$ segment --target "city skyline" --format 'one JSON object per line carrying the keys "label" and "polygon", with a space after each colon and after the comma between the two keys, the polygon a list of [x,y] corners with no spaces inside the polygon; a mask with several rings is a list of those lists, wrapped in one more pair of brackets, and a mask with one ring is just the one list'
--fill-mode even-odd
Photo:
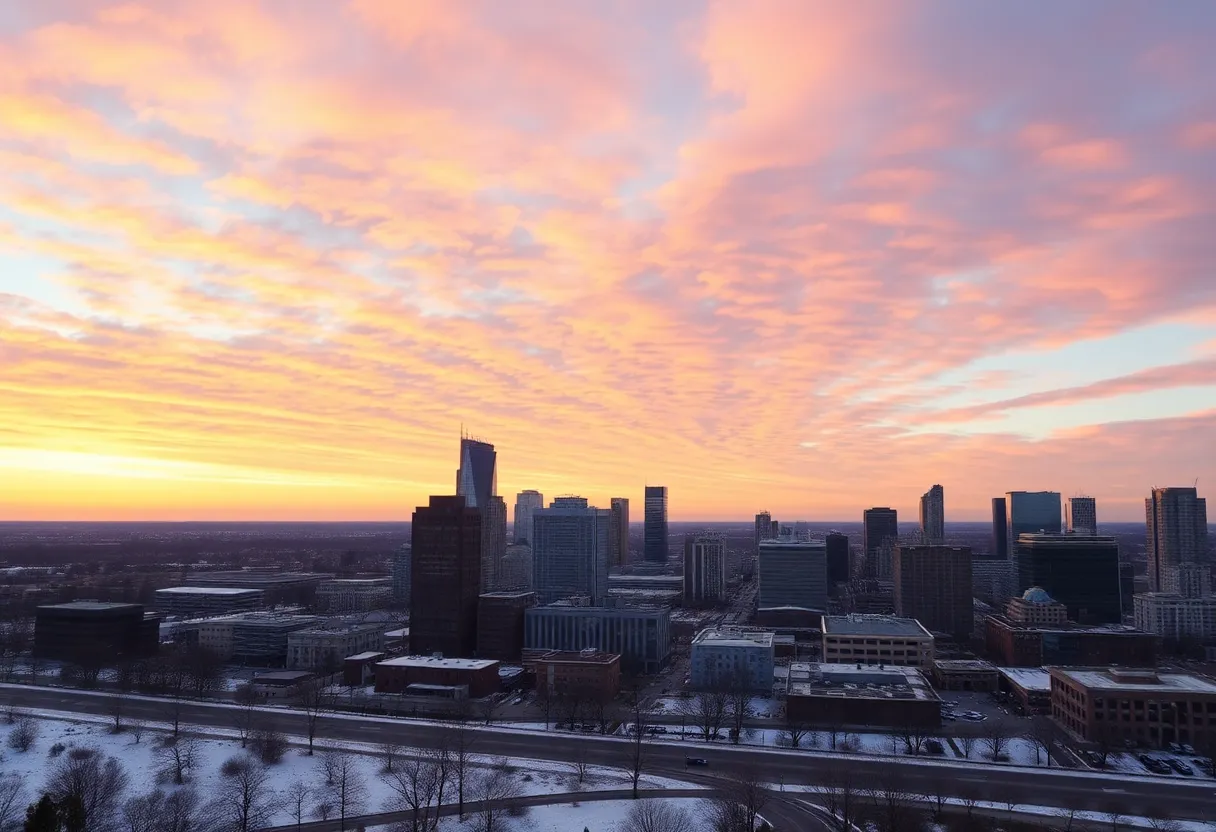
{"label": "city skyline", "polygon": [[500,490],[630,497],[638,514],[647,480],[670,487],[673,520],[743,519],[765,506],[777,517],[851,518],[867,506],[888,505],[910,519],[928,483],[949,491],[948,522],[984,519],[990,498],[1019,488],[1095,496],[1104,522],[1134,522],[1153,486],[1216,482],[1216,458],[1195,448],[1216,430],[1216,189],[1214,98],[1216,3],[836,3],[736,4],[691,0],[614,10],[604,4],[319,2],[113,4],[24,2],[0,18],[0,52],[13,70],[0,97],[0,425],[0,520],[396,520],[452,486],[452,438],[461,423],[499,448]]}

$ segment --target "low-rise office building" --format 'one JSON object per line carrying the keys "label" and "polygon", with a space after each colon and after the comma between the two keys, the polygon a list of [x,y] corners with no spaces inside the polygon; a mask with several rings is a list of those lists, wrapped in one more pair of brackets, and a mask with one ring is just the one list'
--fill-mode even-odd
{"label": "low-rise office building", "polygon": [[1056,601],[1041,587],[1031,587],[1026,590],[1021,597],[1010,600],[1006,606],[1006,617],[1012,622],[1020,625],[1037,626],[1050,626],[1068,624],[1067,606]]}
{"label": "low-rise office building", "polygon": [[1051,710],[1051,677],[1047,670],[1039,668],[1000,668],[1000,689],[1011,695],[1024,715],[1049,714]]}
{"label": "low-rise office building", "polygon": [[936,728],[941,726],[941,701],[919,670],[911,667],[878,667],[869,665],[818,663],[791,663],[786,684],[786,707],[788,720],[807,725],[858,726],[900,728],[915,726],[922,728]]}
{"label": "low-rise office building", "polygon": [[160,614],[146,611],[141,604],[119,603],[82,600],[65,603],[39,606],[36,610],[33,652],[34,657],[101,666],[122,660],[148,657],[156,654],[159,644]]}
{"label": "low-rise office building", "polygon": [[526,610],[537,605],[536,593],[529,591],[497,591],[479,595],[477,626],[477,657],[518,663],[524,646],[524,621]]}
{"label": "low-rise office building", "polygon": [[335,671],[340,669],[342,660],[347,656],[369,651],[380,651],[384,649],[386,625],[382,623],[337,623],[290,632],[287,637],[287,668],[292,669],[324,670]]}
{"label": "low-rise office building", "polygon": [[323,582],[317,587],[315,601],[318,610],[333,614],[358,613],[387,608],[393,604],[393,580],[390,576],[382,578],[353,578],[328,580]]}
{"label": "low-rise office building", "polygon": [[494,660],[419,656],[405,656],[378,662],[375,666],[375,690],[379,693],[406,694],[411,686],[418,685],[448,688],[466,687],[470,698],[480,698],[494,694],[499,691],[499,662]]}
{"label": "low-rise office building", "polygon": [[315,626],[320,620],[317,616],[296,614],[267,612],[248,612],[206,619],[197,623],[198,645],[227,661],[234,661],[252,665],[281,666],[285,663],[287,654],[287,638],[290,633]]}
{"label": "low-rise office building", "polygon": [[551,651],[529,660],[535,675],[537,692],[543,697],[566,694],[603,701],[611,699],[620,690],[620,659],[619,655],[590,650],[576,652]]}
{"label": "low-rise office building", "polygon": [[723,627],[711,627],[703,630],[696,635],[691,644],[690,683],[695,690],[733,690],[741,688],[763,695],[771,695],[774,678],[774,633],[770,631]]}
{"label": "low-rise office building", "polygon": [[646,674],[657,673],[667,666],[671,655],[670,610],[666,608],[611,608],[557,604],[529,608],[525,614],[525,649],[573,651],[592,649],[621,656],[621,667],[623,673]]}
{"label": "low-rise office building", "polygon": [[939,659],[934,661],[932,670],[934,687],[939,690],[992,692],[998,689],[999,676],[997,668],[992,663],[981,660]]}
{"label": "low-rise office building", "polygon": [[917,620],[893,616],[852,614],[845,616],[823,616],[823,661],[830,663],[858,663],[874,665],[892,665],[918,667],[928,672],[935,657],[934,638]]}
{"label": "low-rise office building", "polygon": [[180,586],[156,590],[154,604],[155,608],[165,615],[192,617],[226,614],[259,609],[264,604],[264,591],[256,589],[226,587]]}
{"label": "low-rise office building", "polygon": [[986,620],[986,645],[989,658],[999,665],[1011,667],[1037,667],[1049,665],[1080,666],[1122,665],[1151,667],[1156,665],[1159,638],[1155,635],[1122,625],[1085,626],[1073,624],[1034,626],[1020,625],[1003,616],[991,615]]}
{"label": "low-rise office building", "polygon": [[1051,716],[1065,731],[1080,740],[1113,745],[1133,742],[1142,746],[1162,747],[1172,743],[1185,743],[1209,749],[1216,740],[1216,682],[1190,674],[1159,672],[1150,669],[1053,667],[1049,669],[1051,680]]}

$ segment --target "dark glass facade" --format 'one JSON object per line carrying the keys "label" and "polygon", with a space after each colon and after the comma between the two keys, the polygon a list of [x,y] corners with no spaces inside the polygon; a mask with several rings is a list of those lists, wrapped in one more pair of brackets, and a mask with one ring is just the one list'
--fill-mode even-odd
{"label": "dark glass facade", "polygon": [[1019,593],[1033,586],[1042,587],[1056,600],[1067,607],[1070,620],[1083,624],[1121,623],[1121,580],[1118,543],[1114,537],[1057,534],[1024,534],[1019,537],[1016,548],[1019,584],[1017,589]]}
{"label": "dark glass facade", "polygon": [[410,651],[416,655],[440,654],[450,658],[472,657],[476,648],[478,599],[481,589],[482,520],[480,510],[467,505],[463,496],[431,496],[428,506],[416,508],[412,520],[412,545]]}
{"label": "dark glass facade", "polygon": [[991,557],[998,559],[1005,560],[1009,559],[1009,547],[1007,517],[1007,503],[1004,497],[992,498],[992,536]]}
{"label": "dark glass facade", "polygon": [[825,537],[826,549],[828,582],[829,586],[836,583],[843,583],[849,581],[849,540],[847,535],[839,532],[831,532]]}
{"label": "dark glass facade", "polygon": [[667,488],[663,486],[646,486],[644,505],[644,544],[643,553],[645,561],[662,563],[668,561],[668,519],[667,515],[668,501]]}

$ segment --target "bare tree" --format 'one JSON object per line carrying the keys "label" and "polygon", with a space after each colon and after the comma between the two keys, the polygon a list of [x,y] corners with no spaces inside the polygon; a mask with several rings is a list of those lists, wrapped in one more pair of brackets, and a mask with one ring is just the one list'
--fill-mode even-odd
{"label": "bare tree", "polygon": [[127,721],[126,726],[136,744],[140,743],[146,729],[146,723],[142,720],[132,719]]}
{"label": "bare tree", "polygon": [[472,752],[475,740],[475,735],[464,722],[459,722],[454,725],[446,727],[440,740],[441,747],[446,752],[445,756],[457,791],[458,811],[462,818],[464,814],[464,801],[467,773],[473,757]]}
{"label": "bare tree", "polygon": [[160,832],[159,825],[160,806],[163,802],[165,797],[164,792],[159,789],[155,789],[147,794],[137,795],[129,798],[123,803],[121,811],[121,826],[122,832]]}
{"label": "bare tree", "polygon": [[716,740],[720,731],[726,723],[729,706],[729,695],[725,688],[694,693],[690,698],[679,700],[679,712],[695,726],[704,741]]}
{"label": "bare tree", "polygon": [[203,832],[206,826],[201,815],[201,805],[197,793],[188,788],[174,790],[167,793],[160,789],[128,799],[122,806],[121,819],[123,832]]}
{"label": "bare tree", "polygon": [[963,752],[965,758],[970,759],[972,753],[978,741],[978,734],[973,725],[965,725],[960,728],[958,735],[958,739],[959,745]]}
{"label": "bare tree", "polygon": [[193,738],[186,736],[180,736],[176,738],[167,737],[164,745],[157,749],[155,756],[161,776],[179,786],[185,783],[186,774],[193,769],[198,752],[198,744]]}
{"label": "bare tree", "polygon": [[952,773],[944,770],[933,770],[931,776],[929,794],[925,795],[931,808],[933,821],[940,824],[952,795]]}
{"label": "bare tree", "polygon": [[246,684],[237,688],[234,694],[234,700],[236,707],[231,711],[233,724],[237,731],[242,749],[246,747],[250,736],[259,720],[260,713],[257,708],[261,699],[251,684]]}
{"label": "bare tree", "polygon": [[293,780],[286,790],[283,797],[284,802],[290,812],[298,830],[301,826],[307,813],[307,804],[314,793],[312,788],[303,780],[298,778]]}
{"label": "bare tree", "polygon": [[403,748],[401,744],[390,736],[380,743],[378,747],[380,756],[383,762],[382,772],[387,773],[392,773],[394,761],[401,755]]}
{"label": "bare tree", "polygon": [[1111,824],[1111,832],[1118,832],[1120,822],[1128,816],[1129,812],[1126,806],[1121,801],[1112,801],[1107,803],[1105,808],[1101,813],[1102,817]]}
{"label": "bare tree", "polygon": [[127,710],[128,699],[125,695],[119,694],[109,698],[108,704],[109,713],[113,720],[113,724],[111,728],[112,733],[120,733],[124,728],[123,717]]}
{"label": "bare tree", "polygon": [[1105,723],[1096,723],[1091,738],[1095,745],[1095,751],[1099,759],[1098,767],[1104,769],[1107,765],[1109,756],[1113,750],[1115,735],[1115,731]]}
{"label": "bare tree", "polygon": [[637,798],[640,779],[648,759],[647,738],[647,714],[644,708],[640,691],[637,687],[633,687],[628,693],[631,721],[631,732],[626,754],[626,764],[630,774],[633,798]]}
{"label": "bare tree", "polygon": [[508,809],[502,806],[503,802],[508,801],[520,795],[521,789],[506,759],[498,759],[486,770],[475,778],[472,788],[479,807],[473,821],[474,832],[507,832],[510,824]]}
{"label": "bare tree", "polygon": [[112,826],[117,813],[119,802],[129,783],[128,775],[116,758],[103,756],[96,748],[77,748],[62,756],[59,763],[48,779],[46,788],[57,804],[74,803],[78,806],[84,826],[90,830],[106,830]]}
{"label": "bare tree", "polygon": [[645,799],[633,802],[626,816],[617,827],[617,832],[697,832],[697,825],[694,819],[685,809],[674,806],[669,802],[656,799]]}
{"label": "bare tree", "polygon": [[412,757],[402,760],[391,773],[385,775],[386,782],[393,793],[389,808],[395,811],[404,811],[410,814],[409,829],[413,832],[431,832],[438,826],[438,814],[435,807],[441,804],[449,772],[442,757],[435,753],[428,753],[418,757]]}
{"label": "bare tree", "polygon": [[1012,732],[1009,724],[1003,718],[991,718],[984,724],[983,735],[983,742],[989,756],[995,761],[1005,756]]}
{"label": "bare tree", "polygon": [[754,692],[743,668],[737,668],[728,683],[729,704],[728,711],[731,724],[730,736],[733,743],[738,743],[742,740],[746,720],[752,716],[751,699]]}
{"label": "bare tree", "polygon": [[825,732],[827,736],[829,749],[835,751],[844,735],[844,731],[836,725],[833,724],[827,728]]}
{"label": "bare tree", "polygon": [[878,832],[898,832],[919,828],[917,813],[912,803],[915,797],[908,789],[905,781],[898,769],[891,769],[881,774],[875,784],[867,792],[870,804],[872,822]]}
{"label": "bare tree", "polygon": [[325,683],[319,679],[315,679],[304,682],[300,685],[295,697],[296,704],[305,714],[306,729],[308,741],[308,754],[312,755],[314,751],[314,742],[318,732],[322,718],[328,711],[328,698],[325,692]]}
{"label": "bare tree", "polygon": [[213,816],[220,820],[220,829],[224,832],[252,832],[266,825],[275,810],[275,796],[271,789],[271,776],[265,766],[257,759],[247,754],[241,754],[228,759],[221,769],[223,779],[219,787],[219,795],[213,806]]}
{"label": "bare tree", "polygon": [[[790,748],[799,748],[811,732],[811,728],[809,724],[800,718],[798,714],[790,715],[788,702],[784,710],[784,725],[782,737]],[[812,734],[810,738],[813,742],[814,738]]]}
{"label": "bare tree", "polygon": [[7,742],[9,748],[22,753],[29,751],[36,741],[40,730],[37,721],[28,716],[21,716],[17,720],[10,732]]}
{"label": "bare tree", "polygon": [[485,725],[491,725],[500,703],[498,695],[491,695],[481,699],[479,703],[479,709]]}
{"label": "bare tree", "polygon": [[352,814],[352,810],[366,802],[368,794],[368,788],[355,756],[347,753],[335,751],[328,751],[323,755],[328,759],[324,767],[326,775],[326,792],[330,803],[338,813],[340,829],[346,830],[346,818]]}
{"label": "bare tree", "polygon": [[5,774],[0,776],[0,829],[9,829],[11,824],[18,820],[21,816],[26,804],[26,798],[24,782],[21,776],[16,774]]}
{"label": "bare tree", "polygon": [[281,762],[288,749],[288,740],[284,734],[270,725],[255,728],[250,737],[249,744],[250,749],[265,765],[273,765]]}
{"label": "bare tree", "polygon": [[756,829],[759,815],[769,798],[769,793],[760,777],[751,769],[742,769],[736,773],[732,781],[712,803],[710,811],[710,822],[716,832],[749,832]]}
{"label": "bare tree", "polygon": [[924,725],[919,723],[915,720],[909,719],[904,721],[899,731],[899,737],[907,754],[918,756],[923,753],[926,741],[931,738],[932,732]]}
{"label": "bare tree", "polygon": [[1058,739],[1058,729],[1055,723],[1050,717],[1042,716],[1037,716],[1032,718],[1030,725],[1024,736],[1029,741],[1034,745],[1036,753],[1036,764],[1045,758],[1048,768],[1051,764],[1051,754]]}
{"label": "bare tree", "polygon": [[1055,810],[1053,814],[1056,821],[1051,828],[1063,832],[1072,832],[1075,823],[1080,810],[1074,807],[1062,807]]}
{"label": "bare tree", "polygon": [[1153,806],[1146,812],[1145,817],[1148,822],[1149,828],[1155,830],[1161,830],[1161,832],[1174,832],[1182,828],[1181,824],[1176,820],[1172,818],[1167,808],[1163,806]]}
{"label": "bare tree", "polygon": [[824,782],[824,793],[826,807],[834,819],[834,824],[843,832],[851,832],[858,817],[858,810],[861,802],[859,778],[850,765],[837,765],[830,768]]}
{"label": "bare tree", "polygon": [[575,779],[576,787],[581,789],[587,779],[590,768],[590,764],[588,758],[587,746],[583,743],[579,743],[576,747],[571,765]]}

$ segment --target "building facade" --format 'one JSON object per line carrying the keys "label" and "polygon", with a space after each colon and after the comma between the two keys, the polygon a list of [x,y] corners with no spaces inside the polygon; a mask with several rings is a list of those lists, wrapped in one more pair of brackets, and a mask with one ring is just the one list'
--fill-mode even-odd
{"label": "building facade", "polygon": [[345,658],[360,653],[372,651],[383,651],[385,644],[385,625],[378,623],[344,623],[318,626],[292,632],[287,635],[287,668],[294,670],[333,671],[340,669]]}
{"label": "building facade", "polygon": [[1079,535],[1095,535],[1097,531],[1096,510],[1096,498],[1085,496],[1070,497],[1065,506],[1065,523],[1066,529],[1069,533]]}
{"label": "building facade", "polygon": [[757,562],[758,588],[757,605],[759,609],[767,609],[788,607],[817,612],[826,611],[828,590],[826,544],[822,541],[797,541],[786,539],[761,541]]}
{"label": "building facade", "polygon": [[1068,610],[1066,606],[1054,600],[1046,590],[1038,586],[1028,588],[1021,597],[1010,600],[1006,608],[1006,616],[1010,622],[1021,626],[1048,627],[1068,624]]}
{"label": "building facade", "polygon": [[727,578],[725,541],[721,533],[704,532],[686,535],[684,553],[683,597],[686,605],[711,604],[719,603],[725,599]]}
{"label": "building facade", "polygon": [[643,556],[645,561],[653,563],[665,563],[668,559],[668,492],[666,486],[645,486]]}
{"label": "building facade", "polygon": [[1008,532],[1007,500],[1003,497],[992,498],[992,542],[990,556],[995,559],[1007,560],[1010,554]]}
{"label": "building facade", "polygon": [[830,531],[825,538],[825,549],[827,576],[830,591],[833,586],[849,582],[850,576],[850,548],[848,535],[835,531]]}
{"label": "building facade", "polygon": [[513,544],[519,544],[531,541],[533,511],[543,507],[543,495],[535,490],[525,490],[517,494],[514,510],[513,523]]}
{"label": "building facade", "polygon": [[590,596],[594,605],[603,605],[607,598],[609,547],[611,512],[590,506],[585,498],[570,496],[555,498],[547,509],[536,509],[533,518],[533,588],[541,605],[575,596]]}
{"label": "building facade", "polygon": [[824,725],[835,728],[859,726],[904,729],[914,726],[923,729],[935,729],[941,726],[941,701],[920,671],[910,667],[885,667],[824,663],[796,663],[789,665],[786,686],[786,703],[787,719],[795,723],[812,726]]}
{"label": "building facade", "polygon": [[908,666],[929,670],[935,658],[934,637],[916,620],[892,616],[855,614],[846,616],[823,616],[823,662]]}
{"label": "building facade", "polygon": [[772,532],[773,521],[770,513],[766,511],[755,514],[755,522],[753,555],[758,555],[760,541],[776,536]]}
{"label": "building facade", "polygon": [[462,436],[460,446],[460,465],[456,474],[456,495],[464,498],[466,506],[477,509],[481,518],[480,528],[481,540],[479,545],[481,565],[479,571],[480,591],[492,591],[497,588],[498,568],[506,548],[506,504],[497,494],[496,450],[492,444]]}
{"label": "building facade", "polygon": [[438,658],[427,656],[404,656],[375,663],[375,688],[378,693],[402,694],[407,692],[411,685],[450,687],[467,686],[469,698],[482,698],[498,692],[500,688],[499,673],[499,662],[493,660],[458,658]]}
{"label": "building facade", "polygon": [[1051,712],[1053,720],[1072,736],[1080,740],[1114,746],[1129,742],[1161,749],[1171,743],[1191,744],[1209,749],[1216,741],[1216,682],[1190,674],[1159,672],[1149,669],[1053,667],[1049,669],[1051,677]]}
{"label": "building facade", "polygon": [[477,656],[484,659],[494,659],[507,662],[519,662],[524,644],[524,619],[526,610],[537,604],[535,593],[528,591],[501,591],[480,595],[477,622],[478,629]]}
{"label": "building facade", "polygon": [[972,557],[972,580],[974,597],[996,607],[1002,606],[1015,595],[1016,586],[1018,582],[1016,566],[1013,560],[984,557]]}
{"label": "building facade", "polygon": [[580,651],[549,651],[531,660],[536,682],[536,691],[543,699],[565,694],[601,702],[609,701],[619,692],[621,672],[619,655],[589,649]]}
{"label": "building facade", "polygon": [[1114,665],[1152,667],[1157,661],[1159,638],[1153,634],[1118,625],[1086,626],[1072,624],[1032,626],[1014,623],[1002,615],[990,615],[985,620],[985,640],[989,658],[997,664],[1007,667],[1079,666]]}
{"label": "building facade", "polygon": [[[1062,530],[1061,513],[1061,495],[1057,492],[1046,491],[1038,492],[1015,491],[1005,494],[1007,514],[1007,545],[1010,555],[1016,558],[1016,544],[1020,535],[1039,533],[1058,533]],[[1019,587],[1020,591],[1027,587]]]}
{"label": "building facade", "polygon": [[316,606],[319,611],[334,614],[356,613],[388,608],[393,603],[393,580],[390,576],[383,578],[347,578],[324,581],[318,586],[316,593]]}
{"label": "building facade", "polygon": [[1121,623],[1122,609],[1118,541],[1112,537],[1092,535],[1050,534],[1022,534],[1018,537],[1016,550],[1020,591],[1033,587],[1042,587],[1057,601],[1067,606],[1070,620],[1086,624]]}
{"label": "building facade", "polygon": [[180,586],[156,590],[154,594],[154,607],[163,614],[170,616],[192,617],[224,614],[259,609],[264,603],[264,591],[256,589],[223,587]]}
{"label": "building facade", "polygon": [[40,606],[36,609],[32,655],[38,658],[57,660],[76,664],[101,666],[118,661],[149,657],[158,652],[161,615],[146,611],[143,605],[81,600],[66,603]]}
{"label": "building facade", "polygon": [[946,633],[958,643],[970,642],[974,625],[974,609],[971,571],[972,557],[971,548],[940,545],[898,545],[894,557],[894,595],[896,616],[918,620],[928,631]]}
{"label": "building facade", "polygon": [[926,543],[940,543],[944,541],[944,488],[939,484],[935,484],[920,498],[920,520],[922,534]]}
{"label": "building facade", "polygon": [[622,672],[636,674],[654,674],[668,665],[671,653],[670,611],[666,608],[606,608],[552,605],[529,608],[525,615],[525,649],[576,651],[588,649],[620,655]]}
{"label": "building facade", "polygon": [[771,696],[774,682],[774,632],[733,628],[706,628],[696,635],[691,643],[690,683],[694,690],[747,690],[759,695]]}
{"label": "building facade", "polygon": [[1170,591],[1171,576],[1177,568],[1185,564],[1205,564],[1209,563],[1206,499],[1198,497],[1196,488],[1153,488],[1150,498],[1146,499],[1146,546],[1150,592]]}
{"label": "building facade", "polygon": [[415,509],[412,521],[412,566],[410,651],[423,656],[437,653],[451,657],[468,657],[473,655],[476,647],[476,616],[481,584],[481,515],[479,509],[466,505],[465,498],[458,496],[431,496],[429,505]]}
{"label": "building facade", "polygon": [[400,609],[408,608],[410,601],[410,591],[412,560],[412,548],[410,543],[403,543],[394,554],[392,572],[392,580],[393,602],[394,606]]}
{"label": "building facade", "polygon": [[1203,642],[1216,641],[1216,596],[1200,597],[1187,597],[1179,594],[1150,592],[1135,595],[1133,599],[1135,626],[1139,629],[1155,634],[1165,640],[1177,643],[1191,641]]}
{"label": "building facade", "polygon": [[864,565],[866,577],[881,580],[891,580],[894,548],[898,539],[897,511],[887,507],[875,507],[863,511],[863,527],[862,548],[865,560]]}
{"label": "building facade", "polygon": [[611,497],[610,502],[611,519],[609,541],[609,555],[610,565],[620,568],[627,565],[630,561],[629,508],[629,498],[617,497]]}

